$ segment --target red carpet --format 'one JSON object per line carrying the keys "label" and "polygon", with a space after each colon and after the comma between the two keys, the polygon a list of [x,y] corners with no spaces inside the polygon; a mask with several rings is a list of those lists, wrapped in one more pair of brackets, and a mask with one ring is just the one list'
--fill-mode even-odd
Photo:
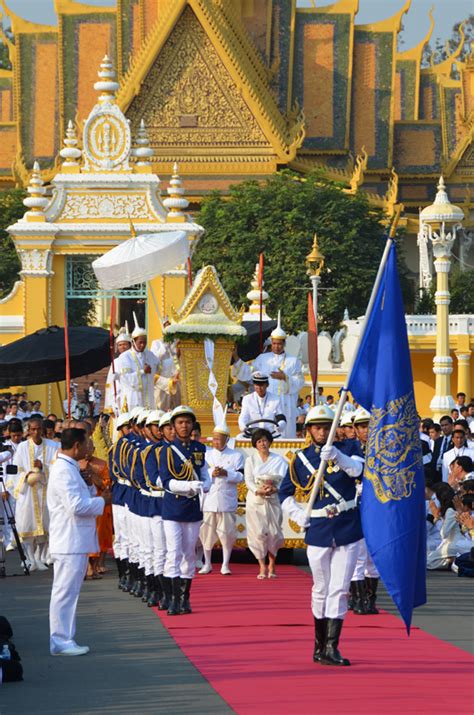
{"label": "red carpet", "polygon": [[347,616],[341,641],[341,652],[354,663],[350,668],[331,668],[312,663],[313,622],[309,606],[311,578],[294,566],[280,566],[277,580],[256,580],[257,566],[232,565],[233,576],[222,577],[215,565],[213,574],[195,577],[192,592],[193,615],[170,617],[157,611],[170,633],[184,653],[212,686],[238,715],[300,715],[352,713],[405,715],[412,713],[473,715],[472,690],[473,658],[465,652],[418,629],[408,639],[402,622],[392,615]]}

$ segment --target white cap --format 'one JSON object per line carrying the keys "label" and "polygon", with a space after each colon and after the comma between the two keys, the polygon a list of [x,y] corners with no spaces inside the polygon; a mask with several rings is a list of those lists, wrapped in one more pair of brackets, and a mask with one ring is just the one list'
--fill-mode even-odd
{"label": "white cap", "polygon": [[125,321],[125,326],[120,328],[119,332],[116,338],[116,343],[125,342],[131,343],[132,342],[132,338],[130,334],[129,335],[128,321]]}
{"label": "white cap", "polygon": [[142,408],[138,406],[136,407],[134,407],[130,412],[130,420],[136,420],[139,416],[142,410]]}
{"label": "white cap", "polygon": [[354,424],[358,424],[365,423],[370,421],[371,416],[370,412],[365,409],[361,407],[355,411],[353,422]]}
{"label": "white cap", "polygon": [[170,425],[171,423],[171,419],[172,413],[173,412],[169,411],[163,414],[159,422],[159,427],[163,427],[166,425]]}
{"label": "white cap", "polygon": [[151,411],[148,409],[142,408],[139,413],[136,420],[139,425],[145,423]]}
{"label": "white cap", "polygon": [[130,420],[130,414],[127,412],[120,414],[115,423],[115,427],[118,429],[124,426],[129,424]]}
{"label": "white cap", "polygon": [[145,336],[146,338],[147,334],[147,331],[143,328],[139,326],[136,314],[137,313],[133,312],[134,323],[135,325],[134,329],[132,333],[132,338],[134,339],[138,337]]}
{"label": "white cap", "polygon": [[347,412],[349,413],[344,413],[341,418],[339,423],[341,427],[352,427],[353,425],[353,419],[352,421],[353,413],[351,412]]}
{"label": "white cap", "polygon": [[195,414],[193,410],[188,406],[184,405],[180,405],[178,406],[172,410],[171,415],[171,422],[172,420],[173,422],[176,417],[184,415],[188,415],[194,418],[195,420]]}
{"label": "white cap", "polygon": [[311,408],[308,412],[305,421],[305,425],[323,423],[332,423],[334,419],[334,414],[330,408],[330,407],[324,404],[325,405],[318,405]]}
{"label": "white cap", "polygon": [[287,338],[287,334],[285,332],[281,327],[281,311],[278,311],[278,315],[277,324],[276,328],[273,330],[270,337],[273,339],[277,339],[284,340]]}
{"label": "white cap", "polygon": [[151,424],[159,425],[161,419],[163,415],[164,414],[162,410],[152,410],[149,414],[146,420],[146,425],[153,425]]}

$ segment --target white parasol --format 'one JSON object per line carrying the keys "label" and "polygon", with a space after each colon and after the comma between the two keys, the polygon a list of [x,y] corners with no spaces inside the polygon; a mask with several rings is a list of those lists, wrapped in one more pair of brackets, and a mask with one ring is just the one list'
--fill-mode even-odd
{"label": "white parasol", "polygon": [[115,247],[99,258],[92,262],[92,266],[101,288],[107,290],[112,290],[128,287],[151,280],[157,276],[174,269],[179,265],[185,264],[189,255],[189,241],[185,231],[167,231],[162,233],[153,233],[137,235]]}

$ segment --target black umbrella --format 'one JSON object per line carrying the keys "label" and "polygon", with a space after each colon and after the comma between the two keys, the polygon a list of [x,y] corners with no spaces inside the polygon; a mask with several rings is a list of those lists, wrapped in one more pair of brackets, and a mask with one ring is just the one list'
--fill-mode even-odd
{"label": "black umbrella", "polygon": [[[64,334],[64,327],[50,326],[0,348],[0,388],[43,384],[62,381],[66,376]],[[84,326],[69,328],[70,374],[75,377],[93,373],[110,364],[109,332],[101,328]]]}
{"label": "black umbrella", "polygon": [[[243,321],[242,325],[247,331],[247,337],[243,340],[242,344],[238,346],[238,350],[239,356],[242,360],[247,361],[255,359],[261,352],[260,345],[260,324],[259,319],[255,321]],[[265,341],[273,330],[277,325],[277,321],[273,320],[267,320],[262,323],[263,342]]]}

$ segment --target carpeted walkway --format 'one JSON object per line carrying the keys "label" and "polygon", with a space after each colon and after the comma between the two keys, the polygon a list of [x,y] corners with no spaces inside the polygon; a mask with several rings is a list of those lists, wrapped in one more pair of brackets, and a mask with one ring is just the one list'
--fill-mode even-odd
{"label": "carpeted walkway", "polygon": [[196,577],[192,592],[193,615],[172,617],[156,611],[180,648],[217,692],[238,715],[275,715],[293,713],[304,715],[317,712],[377,714],[384,713],[417,713],[471,715],[474,711],[471,687],[474,661],[471,655],[416,628],[408,639],[402,621],[386,613],[376,616],[348,616],[343,631],[340,651],[354,663],[351,668],[331,668],[312,663],[313,622],[309,606],[311,579],[305,572],[293,566],[280,566],[276,580],[257,581],[255,566],[234,563],[232,577],[221,577],[217,566],[212,574]]}

